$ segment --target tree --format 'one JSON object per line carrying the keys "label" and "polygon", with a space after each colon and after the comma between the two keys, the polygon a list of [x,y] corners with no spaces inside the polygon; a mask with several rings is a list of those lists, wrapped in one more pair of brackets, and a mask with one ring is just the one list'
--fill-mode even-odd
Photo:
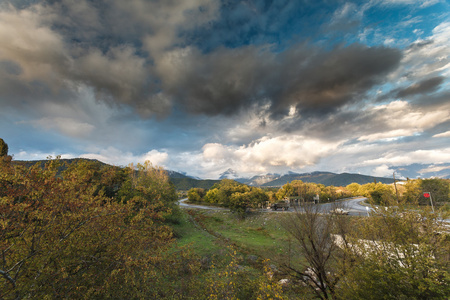
{"label": "tree", "polygon": [[449,202],[450,188],[450,183],[448,180],[437,178],[430,179],[424,179],[419,181],[422,191],[421,203],[428,204],[430,200],[423,197],[423,192],[427,192],[431,193],[432,199],[436,202]]}
{"label": "tree", "polygon": [[361,186],[360,184],[356,183],[352,183],[348,185],[347,184],[346,188],[352,195],[353,196],[360,196],[361,194],[360,190]]}
{"label": "tree", "polygon": [[284,185],[277,191],[276,196],[278,200],[284,199],[285,197],[289,197],[293,195],[294,191],[292,184],[288,183]]}
{"label": "tree", "polygon": [[427,210],[420,213],[410,210],[389,208],[377,211],[369,218],[362,218],[358,229],[348,239],[351,245],[347,244],[346,250],[355,262],[354,267],[348,272],[339,289],[340,296],[344,299],[446,299],[450,293],[449,253],[450,243],[445,234],[438,234],[442,231],[441,224],[436,215]]}
{"label": "tree", "polygon": [[4,157],[8,155],[8,146],[4,141],[4,140],[0,138],[0,157]]}
{"label": "tree", "polygon": [[81,163],[69,166],[65,172],[59,174],[61,162],[57,159],[48,162],[43,169],[39,164],[29,169],[6,162],[0,163],[0,183],[2,190],[0,197],[0,276],[0,298],[22,298],[32,296],[38,298],[76,298],[83,294],[86,298],[106,298],[119,295],[125,296],[131,291],[148,291],[148,282],[142,282],[140,278],[146,274],[154,274],[157,266],[161,266],[161,253],[172,243],[172,230],[165,223],[165,218],[171,211],[163,197],[170,194],[164,187],[166,183],[161,176],[156,183],[164,188],[158,187],[156,191],[150,191],[147,178],[142,182],[147,184],[130,199],[122,201],[106,196],[104,187],[109,185],[117,175],[111,170],[99,170],[90,163]]}
{"label": "tree", "polygon": [[335,242],[334,234],[344,237],[344,242],[346,236],[350,229],[348,217],[334,214],[323,214],[319,206],[309,203],[302,203],[299,210],[292,214],[287,214],[285,218],[282,222],[283,226],[294,240],[294,244],[289,255],[295,258],[297,254],[302,254],[295,259],[290,258],[288,262],[283,264],[283,269],[293,277],[307,285],[316,296],[320,299],[336,299],[338,296],[336,292],[338,284],[351,263],[345,252],[341,251]]}
{"label": "tree", "polygon": [[397,202],[394,191],[393,186],[380,183],[369,183],[361,186],[358,192],[362,194],[363,196],[368,197],[370,201],[374,204],[379,205],[388,205],[393,204]]}
{"label": "tree", "polygon": [[194,202],[198,202],[202,201],[206,193],[204,189],[200,188],[193,188],[189,190],[187,196],[188,194],[188,197],[189,201]]}
{"label": "tree", "polygon": [[211,203],[219,203],[219,189],[217,188],[211,188],[206,194],[204,198],[205,201]]}
{"label": "tree", "polygon": [[430,205],[430,199],[423,196],[423,193],[426,192],[430,193],[434,204],[442,204],[450,201],[450,181],[445,179],[434,178],[430,179],[424,179],[408,180],[405,185],[405,190],[402,196],[402,200],[408,203],[413,204]]}

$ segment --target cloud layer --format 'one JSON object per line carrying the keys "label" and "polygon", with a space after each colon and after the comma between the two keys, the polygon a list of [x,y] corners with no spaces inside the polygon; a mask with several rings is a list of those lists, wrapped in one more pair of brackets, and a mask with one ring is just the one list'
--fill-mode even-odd
{"label": "cloud layer", "polygon": [[5,1],[0,4],[0,40],[6,41],[0,44],[0,133],[16,153],[16,158],[26,159],[49,153],[91,157],[118,164],[149,159],[166,167],[205,177],[215,177],[229,167],[246,174],[317,169],[387,174],[394,164],[419,162],[423,159],[430,163],[441,163],[448,153],[449,100],[450,44],[449,4],[443,1],[372,1],[362,4],[338,0],[331,4],[326,1],[246,1],[234,2],[214,0],[177,1],[63,0],[59,1]]}

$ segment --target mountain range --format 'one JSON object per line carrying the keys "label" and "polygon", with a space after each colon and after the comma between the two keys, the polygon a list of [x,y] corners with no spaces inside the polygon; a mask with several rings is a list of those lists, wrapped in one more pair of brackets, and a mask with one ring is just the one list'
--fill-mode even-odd
{"label": "mountain range", "polygon": [[[372,182],[379,182],[389,184],[394,182],[394,178],[377,177],[365,175],[345,173],[338,174],[330,172],[295,173],[291,172],[283,175],[277,174],[269,174],[250,177],[252,178],[246,178],[238,177],[236,172],[230,172],[230,168],[225,174],[222,174],[221,179],[227,178],[232,179],[244,184],[252,186],[271,187],[279,187],[294,180],[300,180],[304,182],[316,183],[323,184],[327,186],[333,185],[334,186],[345,186],[354,182],[360,184],[364,184]],[[230,178],[225,176],[229,174],[233,175]]]}
{"label": "mountain range", "polygon": [[[268,174],[255,176],[248,178],[239,176],[237,172],[230,168],[220,175],[219,179],[229,178],[239,182],[253,186],[281,186],[288,182],[295,180],[301,180],[305,182],[309,182],[320,183],[325,185],[344,186],[354,182],[361,184],[372,182],[393,183],[394,180],[392,176],[387,177],[373,176],[350,173],[344,173],[338,174],[330,172],[323,172],[301,173],[289,172],[283,175],[279,174]],[[401,179],[432,178],[434,177],[446,179],[450,179],[450,163],[443,163],[438,165],[426,164],[413,164],[405,166],[394,166],[389,169],[396,173],[396,179]]]}
{"label": "mountain range", "polygon": [[[249,177],[242,177],[233,169],[229,168],[221,174],[218,180],[207,180],[196,177],[190,176],[188,174],[170,170],[167,171],[171,180],[179,190],[187,190],[194,187],[209,189],[216,183],[223,179],[231,179],[244,184],[252,186],[267,187],[280,187],[289,182],[296,180],[307,182],[323,184],[327,186],[345,186],[352,183],[364,184],[374,182],[379,182],[389,184],[394,182],[393,177],[378,177],[366,175],[347,173],[343,173],[339,174],[330,172],[321,172],[301,173],[289,172],[286,174],[266,174]],[[450,163],[437,165],[417,164],[413,164],[406,166],[392,167],[391,169],[395,171],[397,179],[403,180],[407,178],[427,178],[436,177],[450,179]],[[29,167],[37,163],[43,167],[45,160],[40,161],[12,161],[16,164],[21,164]],[[84,159],[62,159],[66,162],[73,162]],[[95,160],[97,163],[104,164],[102,162]]]}
{"label": "mountain range", "polygon": [[316,183],[323,184],[327,186],[331,185],[336,186],[345,186],[354,182],[360,184],[364,184],[374,182],[379,182],[389,184],[394,182],[393,178],[378,177],[358,174],[344,173],[338,174],[330,172],[323,172],[301,173],[289,172],[283,175],[277,174],[268,174],[255,176],[248,178],[239,176],[237,172],[232,169],[228,169],[220,175],[219,180],[200,180],[170,170],[169,176],[177,188],[182,181],[184,186],[193,185],[192,187],[203,187],[206,181],[211,185],[224,179],[229,179],[234,180],[240,183],[252,186],[267,187],[280,187],[289,182],[296,180],[300,180],[304,182]]}

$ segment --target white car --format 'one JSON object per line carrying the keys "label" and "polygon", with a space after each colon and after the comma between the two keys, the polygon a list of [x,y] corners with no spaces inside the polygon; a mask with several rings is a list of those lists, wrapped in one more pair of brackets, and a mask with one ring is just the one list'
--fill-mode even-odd
{"label": "white car", "polygon": [[348,215],[349,213],[350,212],[341,208],[337,208],[332,210],[329,212],[333,214]]}

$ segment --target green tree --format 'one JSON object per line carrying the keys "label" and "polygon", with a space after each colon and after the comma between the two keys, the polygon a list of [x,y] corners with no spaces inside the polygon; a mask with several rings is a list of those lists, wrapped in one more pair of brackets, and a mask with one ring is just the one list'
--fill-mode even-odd
{"label": "green tree", "polygon": [[293,195],[294,193],[294,189],[291,183],[287,183],[284,185],[277,191],[276,196],[278,200],[284,199],[285,197],[289,197]]}
{"label": "green tree", "polygon": [[361,194],[360,190],[361,186],[360,184],[356,183],[352,183],[348,185],[347,184],[346,188],[352,195],[353,196],[360,196]]}
{"label": "green tree", "polygon": [[211,203],[219,203],[219,189],[217,188],[211,188],[206,194],[204,198],[205,201]]}
{"label": "green tree", "polygon": [[449,180],[442,179],[438,178],[434,178],[430,179],[424,179],[419,181],[422,191],[421,203],[428,204],[429,199],[423,199],[423,192],[430,192],[432,197],[433,201],[438,202],[449,202],[450,196],[449,198],[450,190],[450,184]]}
{"label": "green tree", "polygon": [[422,180],[407,180],[407,181],[404,186],[405,190],[402,196],[402,200],[407,203],[414,204],[418,204],[421,196],[422,196],[421,186],[420,181]]}
{"label": "green tree", "polygon": [[450,292],[449,258],[450,242],[445,234],[438,234],[442,229],[442,221],[438,220],[436,215],[427,210],[420,213],[412,210],[392,209],[377,211],[372,217],[361,219],[357,230],[347,237],[352,246],[344,248],[355,263],[355,267],[348,271],[340,287],[339,294],[342,299],[447,299]]}
{"label": "green tree", "polygon": [[289,252],[289,259],[282,266],[283,270],[288,274],[304,285],[310,288],[311,292],[319,299],[337,299],[339,295],[337,291],[341,280],[352,264],[350,257],[345,251],[341,251],[335,241],[335,234],[343,237],[343,244],[346,245],[346,236],[351,231],[350,220],[347,216],[332,214],[323,214],[320,206],[309,203],[303,202],[295,213],[291,214],[286,214],[282,220],[282,225],[293,239],[293,242]]}
{"label": "green tree", "polygon": [[450,196],[450,181],[446,179],[432,178],[434,179],[424,179],[408,180],[405,185],[405,190],[402,196],[403,201],[413,204],[430,205],[430,199],[423,196],[423,192],[430,192],[434,204],[439,203],[449,202]]}
{"label": "green tree", "polygon": [[194,202],[198,202],[202,201],[206,193],[204,189],[200,188],[193,188],[189,190],[187,196],[188,194],[188,197],[189,201]]}
{"label": "green tree", "polygon": [[394,188],[390,185],[379,183],[369,183],[361,186],[359,191],[363,196],[368,197],[370,201],[374,204],[379,205],[385,205],[398,204],[395,195]]}
{"label": "green tree", "polygon": [[8,155],[8,146],[4,140],[0,138],[0,157],[3,157]]}
{"label": "green tree", "polygon": [[[36,298],[78,298],[82,295],[87,298],[107,298],[112,296],[136,294],[140,291],[150,292],[147,283],[156,278],[146,277],[150,281],[145,282],[140,279],[147,274],[155,274],[156,266],[163,267],[161,253],[165,251],[173,240],[171,228],[165,224],[165,217],[172,212],[163,196],[169,194],[162,188],[155,191],[144,190],[144,194],[135,196],[124,203],[106,195],[103,187],[108,185],[116,174],[110,170],[99,170],[90,163],[81,163],[69,166],[65,172],[58,174],[62,163],[57,159],[48,162],[43,169],[39,164],[28,169],[21,166],[12,167],[10,162],[0,163],[0,183],[2,192],[0,198],[0,298],[25,298],[31,295]],[[161,177],[157,184],[165,184]]]}

